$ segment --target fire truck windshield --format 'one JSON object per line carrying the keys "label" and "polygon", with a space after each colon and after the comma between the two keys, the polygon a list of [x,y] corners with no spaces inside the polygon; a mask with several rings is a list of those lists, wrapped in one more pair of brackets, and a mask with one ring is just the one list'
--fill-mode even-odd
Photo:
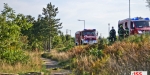
{"label": "fire truck windshield", "polygon": [[137,28],[148,27],[149,27],[149,21],[134,21],[134,23]]}
{"label": "fire truck windshield", "polygon": [[83,35],[94,36],[96,35],[95,31],[83,31]]}

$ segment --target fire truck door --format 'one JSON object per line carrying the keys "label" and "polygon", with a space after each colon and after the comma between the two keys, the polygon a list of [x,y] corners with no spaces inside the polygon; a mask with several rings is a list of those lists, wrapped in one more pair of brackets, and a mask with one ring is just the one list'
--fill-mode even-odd
{"label": "fire truck door", "polygon": [[132,21],[130,24],[130,34],[134,34],[134,29],[135,27]]}

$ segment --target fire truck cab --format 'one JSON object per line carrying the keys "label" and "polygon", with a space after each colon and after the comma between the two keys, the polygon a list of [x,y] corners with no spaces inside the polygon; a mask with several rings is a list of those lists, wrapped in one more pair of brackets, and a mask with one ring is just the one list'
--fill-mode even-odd
{"label": "fire truck cab", "polygon": [[121,24],[122,25],[123,25],[124,30],[126,25],[127,25],[129,29],[130,35],[138,34],[142,34],[146,32],[150,32],[150,19],[148,18],[136,17],[134,18],[130,18],[132,19],[127,18],[129,19],[119,20],[118,23],[118,30]]}
{"label": "fire truck cab", "polygon": [[85,29],[82,31],[77,31],[75,34],[75,43],[76,45],[89,44],[93,44],[98,42],[98,32],[96,32],[96,29]]}

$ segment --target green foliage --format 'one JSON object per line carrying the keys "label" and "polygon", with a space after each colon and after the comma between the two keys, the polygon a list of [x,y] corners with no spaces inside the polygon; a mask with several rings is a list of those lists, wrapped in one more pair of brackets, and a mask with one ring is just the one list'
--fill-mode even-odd
{"label": "green foliage", "polygon": [[61,45],[61,48],[55,48],[59,51],[62,52],[66,51],[65,52],[69,50],[74,47],[74,42],[71,42],[70,44],[70,41],[65,41],[68,42],[69,42],[69,44],[65,43],[63,44],[58,44],[59,47]]}
{"label": "green foliage", "polygon": [[16,15],[13,9],[6,4],[4,4],[4,9],[0,15],[0,22],[1,20],[0,25],[0,30],[1,28],[0,33],[1,37],[0,38],[1,42],[0,43],[0,47],[2,50],[13,49],[20,49],[23,43],[22,42],[20,39],[21,39],[20,34],[21,36],[21,31],[23,30],[27,30],[28,28],[32,26],[33,25],[29,22],[27,22],[27,20],[23,14],[18,14]]}
{"label": "green foliage", "polygon": [[104,49],[108,44],[108,40],[104,38],[103,38],[99,40],[98,45],[98,49]]}
{"label": "green foliage", "polygon": [[[36,50],[49,49],[51,45],[51,48],[58,48],[67,46],[66,48],[70,48],[68,46],[68,42],[70,44],[69,46],[74,44],[74,40],[72,39],[70,35],[64,35],[59,29],[63,28],[61,27],[62,23],[58,22],[61,20],[56,18],[56,17],[58,13],[58,7],[56,7],[50,3],[49,4],[48,2],[47,7],[43,8],[43,12],[42,15],[39,15],[37,20],[35,20],[33,19],[35,18],[30,15],[25,16],[22,14],[15,14],[14,10],[6,4],[4,4],[4,9],[0,15],[0,21],[1,19],[0,26],[1,29],[0,32],[1,37],[0,38],[3,41],[1,42],[0,43],[0,47],[6,49],[21,49],[21,48],[25,49],[29,48],[33,50]],[[24,37],[27,40],[23,40]]]}
{"label": "green foliage", "polygon": [[62,48],[63,47],[62,44],[63,44],[60,36],[54,36],[52,43],[53,41],[53,48]]}
{"label": "green foliage", "polygon": [[33,24],[32,29],[31,27],[28,31],[24,31],[24,34],[28,36],[29,44],[32,48],[37,49],[39,49],[39,47],[35,46],[36,45],[41,46],[40,48],[49,49],[50,49],[50,45],[52,49],[53,48],[58,47],[57,45],[60,43],[62,43],[61,38],[57,35],[60,33],[62,33],[58,30],[62,28],[62,23],[58,22],[61,20],[56,18],[56,17],[58,13],[58,7],[55,7],[55,5],[52,5],[50,2],[49,4],[48,2],[47,7],[43,8],[42,13],[42,15],[39,15],[37,20],[33,20],[35,19],[29,15],[27,17],[26,15],[27,21],[34,23]]}
{"label": "green foliage", "polygon": [[73,48],[75,43],[74,42],[74,38],[69,35],[65,35],[61,34],[62,35],[55,36],[53,40],[53,48],[55,48],[59,51],[66,51],[72,48],[72,46]]}
{"label": "green foliage", "polygon": [[129,37],[123,40],[126,42],[132,42],[139,43],[146,39],[150,39],[149,36],[149,34],[147,32],[146,34],[136,35],[129,36]]}
{"label": "green foliage", "polygon": [[46,29],[48,29],[43,33],[46,33],[47,37],[48,35],[47,40],[49,40],[50,44],[49,42],[50,46],[52,47],[49,48],[53,47],[51,46],[52,45],[52,41],[54,37],[54,36],[58,35],[58,30],[62,28],[61,25],[63,24],[59,22],[61,20],[59,19],[54,18],[57,16],[58,12],[58,7],[55,7],[55,5],[53,5],[51,3],[47,4],[47,7],[45,8],[43,8],[43,12],[42,15],[45,16],[40,18],[43,19],[45,24]]}
{"label": "green foliage", "polygon": [[0,59],[9,64],[13,65],[19,63],[27,63],[27,62],[29,58],[29,56],[28,55],[24,55],[26,54],[21,50],[0,50]]}
{"label": "green foliage", "polygon": [[89,50],[89,54],[100,58],[103,56],[103,51],[101,50],[95,49],[97,48],[91,48],[93,49]]}
{"label": "green foliage", "polygon": [[22,49],[24,50],[28,49],[29,45],[28,47],[28,42],[29,42],[27,38],[29,37],[26,36],[20,36],[20,42],[22,42]]}
{"label": "green foliage", "polygon": [[60,51],[66,51],[74,47],[70,44],[63,49]]}
{"label": "green foliage", "polygon": [[83,71],[81,75],[90,75],[90,73],[86,71]]}
{"label": "green foliage", "polygon": [[7,63],[11,64],[15,64],[20,62],[21,63],[26,63],[28,61],[29,57],[26,55],[24,53],[21,49],[25,47],[22,46],[25,46],[27,43],[26,39],[22,39],[26,37],[21,35],[22,34],[21,31],[26,30],[32,26],[32,23],[28,22],[27,21],[26,17],[22,14],[18,14],[16,15],[13,9],[6,4],[4,2],[4,9],[0,15],[0,30],[1,28],[0,33],[0,37],[1,35],[0,40],[1,40],[0,45],[0,59],[6,62]]}

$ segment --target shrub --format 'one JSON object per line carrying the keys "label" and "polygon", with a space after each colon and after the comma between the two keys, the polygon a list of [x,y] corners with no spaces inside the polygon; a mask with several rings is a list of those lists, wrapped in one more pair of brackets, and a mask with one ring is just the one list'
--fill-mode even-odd
{"label": "shrub", "polygon": [[95,49],[97,48],[91,48],[93,49],[89,50],[89,54],[100,58],[103,56],[103,51],[101,50]]}
{"label": "shrub", "polygon": [[24,55],[26,54],[21,50],[4,50],[2,51],[1,49],[0,54],[0,59],[1,59],[5,62],[9,64],[13,65],[17,63],[27,63],[27,62],[29,58],[29,56],[28,55]]}
{"label": "shrub", "polygon": [[104,49],[108,44],[108,40],[104,38],[100,39],[100,41],[98,43],[98,49]]}

